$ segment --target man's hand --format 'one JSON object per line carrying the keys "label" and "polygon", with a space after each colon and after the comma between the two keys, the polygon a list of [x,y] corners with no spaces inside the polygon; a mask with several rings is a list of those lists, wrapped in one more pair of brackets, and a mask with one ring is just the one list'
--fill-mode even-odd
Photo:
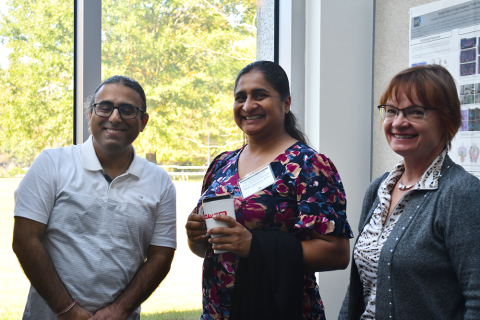
{"label": "man's hand", "polygon": [[58,320],[83,320],[90,319],[93,315],[89,312],[77,304],[75,304],[74,307],[64,314],[57,317]]}
{"label": "man's hand", "polygon": [[127,319],[129,315],[121,312],[123,311],[121,310],[115,309],[112,304],[96,312],[94,316],[89,319],[94,320],[120,320]]}
{"label": "man's hand", "polygon": [[227,223],[228,228],[221,227],[213,228],[208,231],[208,234],[214,235],[219,234],[223,235],[223,237],[210,238],[207,242],[211,243],[214,250],[226,250],[245,258],[249,257],[250,243],[251,245],[252,234],[246,228],[231,217],[227,216],[215,216],[213,219]]}

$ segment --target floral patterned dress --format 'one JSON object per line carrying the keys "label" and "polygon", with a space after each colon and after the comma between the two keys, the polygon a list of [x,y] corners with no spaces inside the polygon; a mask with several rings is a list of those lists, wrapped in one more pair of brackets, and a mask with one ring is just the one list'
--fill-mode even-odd
{"label": "floral patterned dress", "polygon": [[[238,157],[243,149],[223,153],[212,162],[204,178],[201,197],[196,208],[198,213],[204,198],[231,194],[234,198],[236,220],[248,229],[277,229],[292,233],[301,241],[311,239],[312,233],[341,235],[350,238],[354,237],[346,217],[346,201],[344,189],[337,170],[330,160],[299,141],[291,146],[270,163],[275,179],[274,184],[244,199],[238,184]],[[229,317],[235,282],[235,275],[240,257],[232,253],[215,254],[209,244],[204,261],[202,285],[203,293],[203,308],[201,319],[228,319]],[[303,319],[325,319],[323,304],[320,297],[315,274],[306,272],[304,276]]]}

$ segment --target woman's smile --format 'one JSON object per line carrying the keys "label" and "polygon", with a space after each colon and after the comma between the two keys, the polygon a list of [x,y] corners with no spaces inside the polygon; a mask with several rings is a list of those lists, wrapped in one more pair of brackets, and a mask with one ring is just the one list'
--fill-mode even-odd
{"label": "woman's smile", "polygon": [[260,119],[264,117],[263,115],[255,115],[251,116],[244,116],[243,118],[246,120],[256,120]]}
{"label": "woman's smile", "polygon": [[237,125],[247,136],[266,139],[279,136],[285,131],[284,127],[285,113],[285,102],[281,100],[279,94],[265,78],[261,72],[255,70],[241,76],[235,89],[234,116]]}
{"label": "woman's smile", "polygon": [[418,137],[418,134],[413,134],[397,133],[393,133],[393,137],[396,139],[402,139],[400,140],[410,139]]}
{"label": "woman's smile", "polygon": [[418,136],[419,135],[414,135],[398,134],[393,134],[396,139],[410,139]]}

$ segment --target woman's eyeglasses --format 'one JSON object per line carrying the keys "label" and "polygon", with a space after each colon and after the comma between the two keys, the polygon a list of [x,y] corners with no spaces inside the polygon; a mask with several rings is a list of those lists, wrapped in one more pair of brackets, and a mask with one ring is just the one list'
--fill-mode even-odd
{"label": "woman's eyeglasses", "polygon": [[427,110],[434,110],[434,108],[429,108],[421,106],[411,106],[403,109],[399,109],[393,106],[389,105],[380,105],[376,108],[378,108],[380,112],[381,119],[388,122],[396,119],[400,112],[403,112],[404,117],[410,122],[419,122],[424,120]]}

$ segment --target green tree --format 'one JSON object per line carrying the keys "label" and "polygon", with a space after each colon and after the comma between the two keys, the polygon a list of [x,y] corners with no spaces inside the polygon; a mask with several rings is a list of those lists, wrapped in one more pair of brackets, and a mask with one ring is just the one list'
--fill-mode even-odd
{"label": "green tree", "polygon": [[[241,68],[254,60],[256,51],[255,28],[256,1],[196,0],[174,0],[151,3],[140,0],[124,0],[120,1],[104,1],[102,26],[104,40],[102,50],[102,74],[104,78],[117,74],[124,74],[133,77],[143,85],[147,93],[150,122],[145,132],[136,142],[136,147],[141,153],[156,152],[158,161],[181,163],[206,164],[206,145],[226,146],[230,149],[238,146],[242,137],[233,120],[232,112],[234,79]],[[213,148],[212,155],[216,154],[226,148]]]}
{"label": "green tree", "polygon": [[[223,150],[237,147],[242,137],[233,120],[232,112],[234,79],[239,70],[255,58],[255,22],[256,0],[169,0],[155,1],[133,0],[104,0],[102,14],[102,79],[118,74],[127,75],[139,81],[145,89],[150,120],[146,130],[134,144],[140,154],[151,152],[157,153],[157,159],[165,163],[192,164],[206,164],[206,144],[229,147],[212,149],[212,156]],[[9,13],[0,19],[0,37],[13,52],[9,57],[9,68],[0,71],[0,152],[7,152],[27,166],[45,148],[72,144],[73,64],[73,0],[9,0]]]}
{"label": "green tree", "polygon": [[73,131],[72,116],[73,95],[72,86],[73,62],[73,1],[42,0],[30,1],[10,0],[8,4],[10,8],[8,14],[1,16],[0,31],[1,41],[13,50],[9,57],[9,67],[5,70],[0,70],[0,152],[5,152],[16,158],[21,165],[28,166],[42,149],[71,144]]}

